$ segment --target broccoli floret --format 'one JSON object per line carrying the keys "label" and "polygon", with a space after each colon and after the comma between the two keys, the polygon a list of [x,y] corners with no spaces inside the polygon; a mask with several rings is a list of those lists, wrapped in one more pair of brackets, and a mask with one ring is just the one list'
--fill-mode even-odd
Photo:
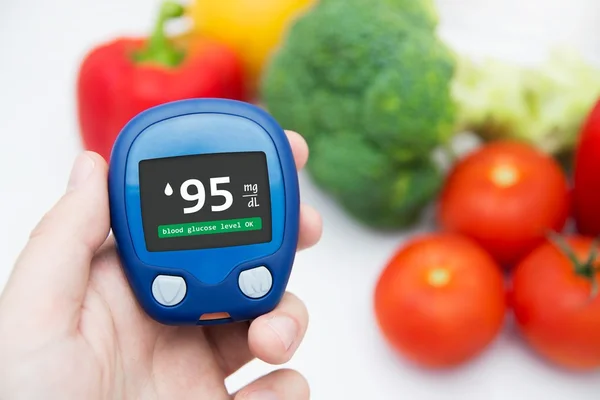
{"label": "broccoli floret", "polygon": [[433,31],[438,20],[432,0],[386,0],[380,1],[352,0],[321,0],[311,10],[295,21],[264,74],[261,89],[262,99],[269,110],[284,127],[302,132],[312,149],[308,168],[316,183],[335,197],[340,204],[352,214],[369,225],[385,227],[405,227],[417,220],[421,211],[435,195],[441,183],[441,171],[429,160],[434,149],[445,144],[453,132],[455,113],[450,87],[454,72],[454,56]]}
{"label": "broccoli floret", "polygon": [[437,193],[443,182],[443,176],[438,167],[428,160],[421,160],[416,163],[396,163],[389,154],[384,153],[367,141],[362,133],[347,132],[336,136],[323,135],[314,141],[314,150],[319,154],[308,166],[316,183],[329,189],[343,207],[365,224],[380,228],[391,228],[413,224],[419,219],[422,207]]}
{"label": "broccoli floret", "polygon": [[473,131],[485,140],[514,139],[525,141],[550,154],[558,157],[568,155],[574,150],[581,124],[600,95],[600,71],[586,61],[575,51],[560,50],[553,52],[541,65],[531,66],[523,66],[494,59],[489,59],[479,63],[463,57],[459,59],[453,84],[453,96],[458,106],[457,125],[460,129]]}
{"label": "broccoli floret", "polygon": [[432,147],[448,140],[453,132],[455,114],[451,96],[449,82],[453,79],[454,64],[449,52],[429,35],[424,34],[411,37],[397,46],[395,68],[380,72],[366,90],[362,109],[363,113],[362,118],[364,129],[368,129],[373,138],[380,146],[402,149],[407,156],[419,157],[430,152]]}

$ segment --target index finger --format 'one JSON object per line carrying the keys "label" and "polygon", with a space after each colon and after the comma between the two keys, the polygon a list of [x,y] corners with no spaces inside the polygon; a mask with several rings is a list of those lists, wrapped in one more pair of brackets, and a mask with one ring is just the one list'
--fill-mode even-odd
{"label": "index finger", "polygon": [[303,137],[299,133],[290,130],[286,130],[285,132],[287,136],[294,155],[295,162],[297,170],[301,170],[305,166],[308,159],[309,153],[308,145]]}

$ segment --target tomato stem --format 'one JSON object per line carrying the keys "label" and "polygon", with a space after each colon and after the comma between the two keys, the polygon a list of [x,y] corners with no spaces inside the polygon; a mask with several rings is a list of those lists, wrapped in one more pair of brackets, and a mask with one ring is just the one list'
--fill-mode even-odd
{"label": "tomato stem", "polygon": [[591,289],[590,298],[595,298],[598,294],[600,290],[597,278],[597,273],[600,272],[600,267],[594,265],[595,262],[598,255],[598,250],[599,238],[595,238],[592,243],[590,252],[586,260],[582,263],[577,257],[573,251],[568,245],[564,239],[552,231],[549,235],[551,240],[563,253],[571,262],[573,265],[574,272],[578,275],[590,281]]}

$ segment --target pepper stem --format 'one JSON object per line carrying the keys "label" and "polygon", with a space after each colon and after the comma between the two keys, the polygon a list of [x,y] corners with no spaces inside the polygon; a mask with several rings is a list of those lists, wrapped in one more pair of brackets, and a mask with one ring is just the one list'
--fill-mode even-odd
{"label": "pepper stem", "polygon": [[591,246],[590,252],[586,260],[582,263],[575,254],[562,237],[552,231],[549,236],[551,241],[558,247],[571,262],[573,264],[574,272],[578,275],[590,281],[591,285],[591,289],[590,298],[593,299],[600,293],[600,287],[597,278],[597,273],[600,272],[600,269],[594,264],[598,255],[598,245],[600,241],[598,238],[595,238]]}
{"label": "pepper stem", "polygon": [[184,6],[174,1],[168,0],[163,2],[153,31],[144,47],[139,51],[133,54],[134,60],[138,62],[158,63],[170,67],[174,67],[180,64],[185,56],[185,52],[175,47],[173,43],[166,37],[165,30],[165,25],[169,20],[183,16],[185,11]]}

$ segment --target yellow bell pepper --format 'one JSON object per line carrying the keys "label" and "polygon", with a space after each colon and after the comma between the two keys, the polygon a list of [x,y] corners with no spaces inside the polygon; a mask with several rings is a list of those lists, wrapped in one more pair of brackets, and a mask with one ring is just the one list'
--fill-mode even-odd
{"label": "yellow bell pepper", "polygon": [[271,54],[281,41],[292,19],[304,12],[319,0],[193,0],[188,7],[188,14],[193,22],[192,31],[220,41],[236,51],[244,64],[247,76],[247,83],[251,94],[255,94],[262,71]]}

